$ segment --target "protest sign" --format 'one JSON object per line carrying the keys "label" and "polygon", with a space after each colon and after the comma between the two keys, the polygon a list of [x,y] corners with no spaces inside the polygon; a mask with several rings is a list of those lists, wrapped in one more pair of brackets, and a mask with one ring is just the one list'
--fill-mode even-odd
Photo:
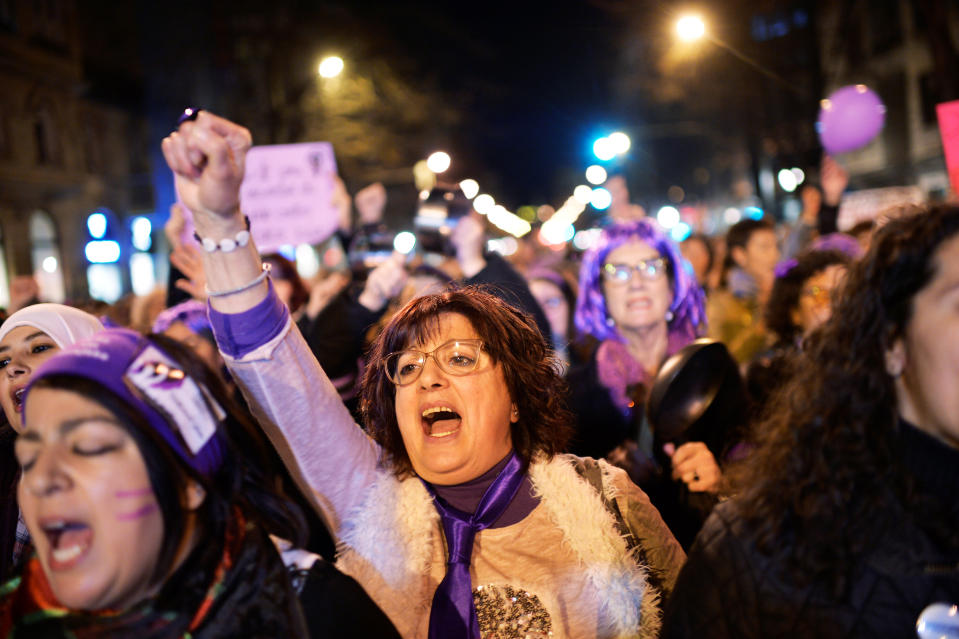
{"label": "protest sign", "polygon": [[959,100],[937,104],[937,113],[941,138],[951,186],[954,193],[959,193]]}
{"label": "protest sign", "polygon": [[[256,146],[247,153],[244,178],[240,190],[241,211],[250,218],[252,236],[259,250],[264,253],[273,252],[285,245],[318,244],[330,237],[339,225],[338,212],[331,202],[336,174],[336,166],[332,145],[325,142]],[[192,216],[187,210],[187,226],[184,235],[190,238],[193,234]]]}

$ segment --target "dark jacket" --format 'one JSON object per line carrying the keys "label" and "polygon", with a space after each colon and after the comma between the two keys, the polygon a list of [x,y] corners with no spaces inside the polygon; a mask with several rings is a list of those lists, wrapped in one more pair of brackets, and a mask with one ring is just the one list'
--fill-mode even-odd
{"label": "dark jacket", "polygon": [[[921,517],[914,517],[895,498],[889,498],[888,512],[877,514],[877,521],[891,522],[876,529],[874,546],[857,561],[846,596],[836,597],[822,584],[800,586],[757,548],[734,500],[716,507],[697,538],[666,609],[663,636],[670,639],[693,637],[752,639],[779,637],[808,637],[817,639],[850,638],[874,639],[915,637],[917,617],[932,603],[959,604],[959,546],[940,541],[926,529]],[[922,494],[933,494],[948,501],[939,519],[957,521],[959,452],[935,443],[926,435],[915,430],[904,437],[904,464],[915,469]]]}
{"label": "dark jacket", "polygon": [[[632,463],[626,470],[632,479],[648,496],[684,550],[688,549],[717,499],[710,493],[691,493],[683,482],[672,480],[668,458],[661,451],[661,443],[652,434],[642,435],[641,431],[649,431],[649,424],[643,424],[645,388],[636,391],[637,405],[628,416],[624,415],[614,403],[608,391],[599,380],[595,353],[586,364],[572,368],[568,374],[570,408],[575,415],[575,432],[568,451],[577,456],[604,459],[618,446],[626,444]],[[642,452],[637,443],[648,438],[652,439],[652,451]],[[719,461],[722,451],[717,449],[714,454]]]}

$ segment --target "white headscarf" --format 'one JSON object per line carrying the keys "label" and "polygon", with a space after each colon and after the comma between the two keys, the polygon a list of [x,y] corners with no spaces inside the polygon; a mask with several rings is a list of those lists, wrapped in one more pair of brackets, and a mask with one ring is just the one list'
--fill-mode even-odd
{"label": "white headscarf", "polygon": [[22,326],[28,326],[36,328],[44,332],[62,349],[98,332],[104,328],[99,319],[88,313],[69,306],[51,303],[43,303],[28,306],[12,314],[0,327],[0,341],[13,329]]}

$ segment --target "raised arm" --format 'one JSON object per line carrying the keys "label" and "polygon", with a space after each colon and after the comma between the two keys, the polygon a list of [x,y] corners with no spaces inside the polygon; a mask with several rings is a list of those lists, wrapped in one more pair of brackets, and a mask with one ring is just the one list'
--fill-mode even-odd
{"label": "raised arm", "polygon": [[[239,207],[239,190],[244,174],[246,154],[253,143],[248,129],[202,110],[195,120],[188,120],[162,142],[163,153],[175,176],[175,184],[180,199],[193,214],[198,237],[220,243],[223,239],[235,240],[240,233],[248,229]],[[253,308],[267,296],[267,285],[264,281],[229,295],[216,294],[236,289],[255,280],[261,273],[261,260],[253,242],[249,240],[245,246],[238,246],[233,250],[203,251],[203,261],[212,308],[222,312],[237,313]]]}
{"label": "raised arm", "polygon": [[179,198],[193,213],[198,237],[216,242],[215,251],[201,250],[211,309],[211,321],[217,341],[252,410],[293,475],[336,534],[345,512],[359,504],[376,475],[379,449],[356,425],[290,319],[287,309],[277,299],[263,273],[260,257],[252,240],[245,235],[248,225],[239,208],[239,190],[243,175],[246,154],[251,145],[250,133],[243,127],[205,111],[163,140],[163,154],[174,173]]}

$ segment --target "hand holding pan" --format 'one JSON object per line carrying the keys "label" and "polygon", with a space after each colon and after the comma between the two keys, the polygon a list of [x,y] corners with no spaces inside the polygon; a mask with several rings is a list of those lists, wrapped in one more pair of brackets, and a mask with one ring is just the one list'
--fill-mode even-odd
{"label": "hand holding pan", "polygon": [[719,461],[728,442],[729,435],[745,424],[747,412],[747,398],[744,385],[736,363],[722,343],[704,338],[692,342],[668,359],[661,368],[651,388],[646,406],[647,417],[655,435],[656,445],[654,450],[659,451],[666,442],[678,446],[687,442],[702,441]]}

